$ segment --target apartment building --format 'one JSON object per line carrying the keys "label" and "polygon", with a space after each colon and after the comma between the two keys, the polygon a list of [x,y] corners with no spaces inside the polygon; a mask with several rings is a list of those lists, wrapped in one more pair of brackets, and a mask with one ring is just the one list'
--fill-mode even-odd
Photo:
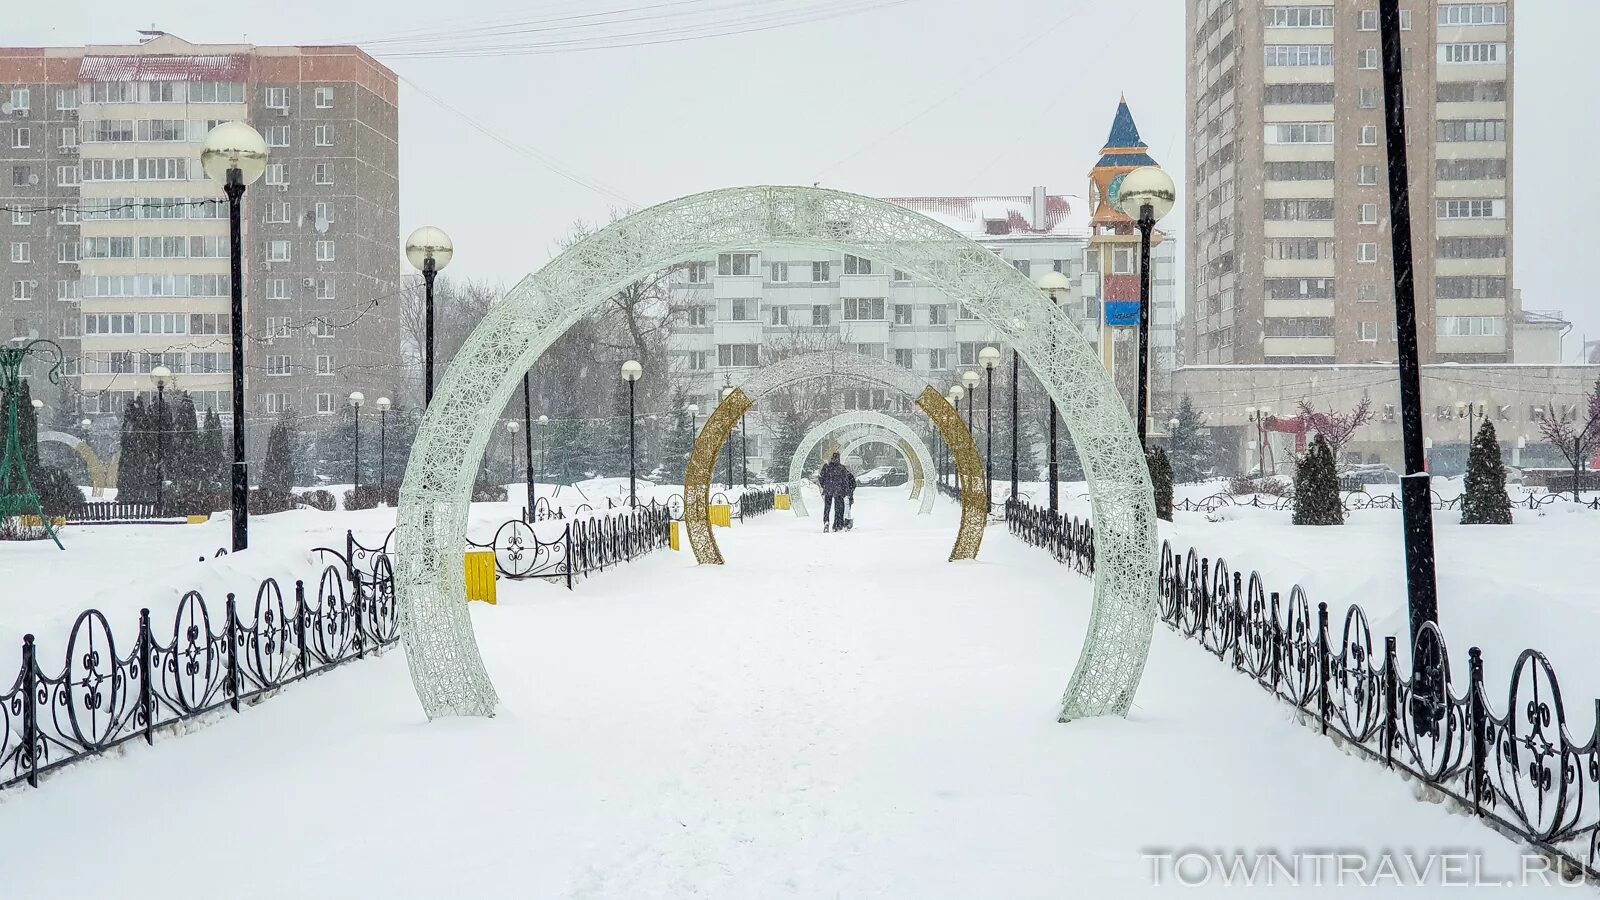
{"label": "apartment building", "polygon": [[[0,245],[6,248],[3,290],[12,334],[51,336],[66,349],[84,415],[113,415],[135,394],[151,392],[150,370],[165,364],[200,406],[231,416],[230,264],[227,203],[199,166],[199,149],[213,126],[227,120],[246,120],[266,138],[270,156],[267,172],[244,196],[244,248],[248,415],[267,423],[283,412],[330,417],[343,410],[348,392],[395,393],[405,381],[400,362],[397,83],[393,73],[356,48],[191,44],[170,34],[151,33],[138,45],[0,49],[0,205],[14,210],[0,218]],[[262,427],[252,431],[252,452],[266,439]]]}
{"label": "apartment building", "polygon": [[[1187,0],[1190,197],[1186,206],[1188,302],[1184,336],[1188,364],[1338,364],[1394,361],[1396,347],[1377,0]],[[1511,361],[1511,339],[1520,314],[1512,287],[1513,2],[1459,3],[1401,0],[1418,335],[1424,362],[1493,363]]]}
{"label": "apartment building", "polygon": [[[875,260],[822,250],[786,249],[725,254],[687,265],[675,287],[692,305],[670,338],[674,380],[705,413],[716,405],[724,384],[738,385],[777,352],[841,347],[873,355],[909,369],[944,389],[958,382],[962,372],[978,368],[977,353],[991,343],[1005,349],[992,328],[953,297]],[[1049,194],[1038,186],[1030,194],[1009,196],[887,198],[891,202],[935,219],[972,238],[1033,279],[1053,269],[1068,275],[1075,287],[1063,304],[1092,342],[1100,335],[1099,271],[1086,271],[1089,211],[1082,198]],[[1153,259],[1153,347],[1171,348],[1175,258],[1171,241],[1160,244]],[[883,389],[847,385],[833,401],[835,409],[911,409]],[[749,432],[749,454],[753,471],[788,462],[767,460],[768,423],[754,415]]]}

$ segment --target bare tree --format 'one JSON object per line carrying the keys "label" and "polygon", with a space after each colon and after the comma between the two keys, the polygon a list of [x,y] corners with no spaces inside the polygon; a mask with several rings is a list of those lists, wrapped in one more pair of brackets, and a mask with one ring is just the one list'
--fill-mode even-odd
{"label": "bare tree", "polygon": [[1317,411],[1309,400],[1299,401],[1297,418],[1304,431],[1322,435],[1332,451],[1336,466],[1343,448],[1358,429],[1371,421],[1373,416],[1370,396],[1364,396],[1350,412],[1331,410],[1325,412]]}
{"label": "bare tree", "polygon": [[[488,282],[470,279],[458,280],[440,274],[435,283],[435,380],[439,379],[471,333],[502,294],[501,288]],[[423,392],[421,388],[423,349],[426,338],[426,296],[422,279],[420,275],[409,278],[403,298],[401,318],[408,345],[404,350],[411,376],[408,380],[415,393],[411,404],[420,408]]]}
{"label": "bare tree", "polygon": [[1581,413],[1572,406],[1563,407],[1558,415],[1553,402],[1541,409],[1537,417],[1542,436],[1560,452],[1572,468],[1572,486],[1574,501],[1581,500],[1580,479],[1585,463],[1600,446],[1600,379],[1597,380],[1594,390],[1585,397],[1585,408]]}

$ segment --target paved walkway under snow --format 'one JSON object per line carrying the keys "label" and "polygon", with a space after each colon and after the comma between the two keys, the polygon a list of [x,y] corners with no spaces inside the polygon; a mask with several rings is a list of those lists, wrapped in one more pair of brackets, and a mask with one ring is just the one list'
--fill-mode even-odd
{"label": "paved walkway under snow", "polygon": [[476,626],[504,706],[496,719],[423,722],[400,651],[313,679],[236,716],[61,773],[39,789],[0,796],[0,895],[19,898],[114,897],[855,898],[1110,898],[1223,894],[1153,885],[1147,849],[1457,848],[1483,852],[1486,870],[1516,872],[1517,849],[1475,822],[1413,799],[1401,778],[1348,756],[1292,719],[1290,711],[1193,645],[1160,628],[1132,719],[1056,724],[1056,705],[1076,658],[1089,610],[1089,583],[994,526],[977,563],[946,564],[958,509],[943,499],[932,517],[916,517],[902,490],[863,491],[854,533],[834,535],[781,511],[719,533],[728,565],[705,569],[670,551],[595,577],[571,593],[550,584],[501,584],[499,607],[475,606]]}

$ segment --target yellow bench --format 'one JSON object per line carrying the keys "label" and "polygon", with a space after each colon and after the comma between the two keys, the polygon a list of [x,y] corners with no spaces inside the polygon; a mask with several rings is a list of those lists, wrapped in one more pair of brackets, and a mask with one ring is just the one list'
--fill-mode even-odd
{"label": "yellow bench", "polygon": [[497,605],[496,582],[496,568],[495,553],[491,551],[470,551],[465,554],[466,595],[469,601],[481,601],[493,605]]}

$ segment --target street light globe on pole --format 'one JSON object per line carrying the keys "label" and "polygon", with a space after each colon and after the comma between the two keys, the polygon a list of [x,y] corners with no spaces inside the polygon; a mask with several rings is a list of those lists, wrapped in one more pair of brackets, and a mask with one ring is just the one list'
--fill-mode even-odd
{"label": "street light globe on pole", "polygon": [[962,376],[962,381],[968,391],[975,388],[981,379],[975,370],[968,370]]}
{"label": "street light globe on pole", "polygon": [[734,389],[732,386],[727,386],[722,389],[721,396],[722,399],[727,399],[733,393]]}
{"label": "street light globe on pole", "polygon": [[433,262],[433,269],[437,271],[445,268],[453,258],[453,242],[443,230],[433,226],[422,226],[413,231],[405,241],[405,254],[410,264],[419,271],[424,271],[430,258]]}
{"label": "street light globe on pole", "polygon": [[1135,169],[1124,176],[1117,201],[1118,208],[1132,219],[1140,218],[1143,205],[1147,204],[1151,207],[1153,218],[1158,221],[1171,212],[1176,200],[1176,189],[1172,178],[1161,168],[1154,166],[1146,166]]}
{"label": "street light globe on pole", "polygon": [[1174,417],[1174,418],[1169,419],[1168,423],[1170,432],[1175,432],[1181,423],[1178,418]]}
{"label": "street light globe on pole", "polygon": [[392,404],[391,400],[386,397],[379,397],[375,402],[375,407],[381,412],[386,412],[391,408]]}
{"label": "street light globe on pole", "polygon": [[[953,405],[959,402],[965,396],[965,390],[961,384],[956,384],[951,387],[949,393],[949,399]],[[971,375],[976,373],[967,373]]]}
{"label": "street light globe on pole", "polygon": [[549,422],[549,419],[547,415],[540,415],[537,420],[539,425],[542,427],[548,426]]}
{"label": "street light globe on pole", "polygon": [[506,424],[508,431],[514,435],[519,429],[519,424],[515,421],[507,421]]}
{"label": "street light globe on pole", "polygon": [[642,376],[642,367],[640,363],[635,360],[626,360],[621,367],[621,377],[625,380],[631,382],[637,382]]}
{"label": "street light globe on pole", "polygon": [[349,394],[348,399],[349,405],[358,409],[364,404],[365,400],[364,394],[359,391],[355,391]]}
{"label": "street light globe on pole", "polygon": [[89,418],[85,418],[81,420],[80,424],[84,429],[88,429],[92,427],[92,422]]}
{"label": "street light globe on pole", "polygon": [[999,363],[1001,357],[1001,353],[995,346],[985,346],[980,351],[978,357],[979,361],[983,368],[989,370],[993,370]]}
{"label": "street light globe on pole", "polygon": [[36,410],[41,410],[44,406],[43,401],[38,399],[33,399],[31,402],[32,407]]}
{"label": "street light globe on pole", "polygon": [[1052,270],[1040,276],[1036,282],[1037,286],[1054,300],[1058,299],[1057,295],[1070,290],[1071,283],[1069,278],[1061,272]]}
{"label": "street light globe on pole", "polygon": [[268,149],[262,136],[246,122],[230,121],[219,124],[209,132],[201,150],[201,165],[207,177],[220,184],[227,184],[229,169],[238,168],[243,185],[252,184],[261,177],[267,167]]}
{"label": "street light globe on pole", "polygon": [[158,388],[164,388],[171,378],[172,374],[170,369],[163,365],[158,365],[151,370],[150,374],[152,380]]}

